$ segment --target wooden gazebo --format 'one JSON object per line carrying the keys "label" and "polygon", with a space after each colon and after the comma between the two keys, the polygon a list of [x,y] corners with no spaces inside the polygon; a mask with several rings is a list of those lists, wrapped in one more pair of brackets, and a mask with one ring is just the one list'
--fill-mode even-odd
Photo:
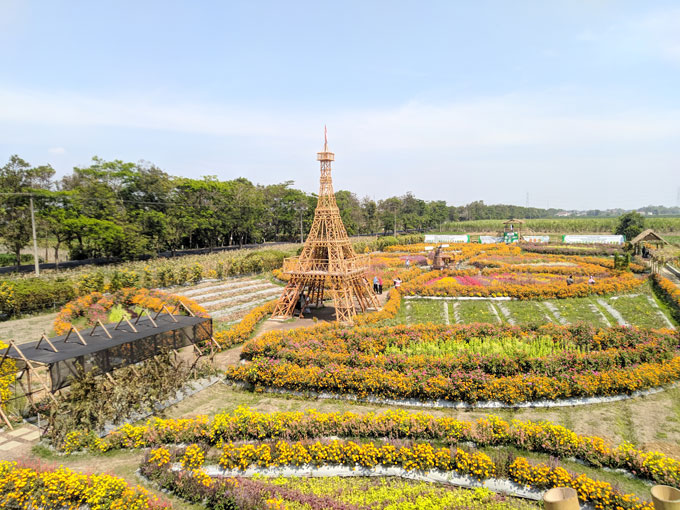
{"label": "wooden gazebo", "polygon": [[504,221],[503,223],[504,227],[504,233],[512,232],[516,232],[521,237],[521,233],[520,231],[522,227],[525,223],[525,221],[520,219],[513,219],[515,218]]}
{"label": "wooden gazebo", "polygon": [[669,243],[651,229],[647,229],[630,241],[631,245],[634,249],[635,254],[639,255],[642,251],[642,248],[644,244],[651,245],[657,250],[663,248],[664,245],[669,245]]}

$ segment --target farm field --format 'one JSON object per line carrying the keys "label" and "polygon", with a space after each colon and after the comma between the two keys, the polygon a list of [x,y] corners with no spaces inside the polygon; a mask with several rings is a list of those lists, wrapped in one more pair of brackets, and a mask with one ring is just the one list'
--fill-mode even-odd
{"label": "farm field", "polygon": [[[587,233],[608,234],[615,231],[618,221],[617,217],[609,218],[560,218],[538,219],[526,219],[524,226],[534,233],[557,234]],[[502,220],[471,220],[473,221],[448,222],[443,225],[441,233],[459,233],[494,232],[501,228]],[[646,217],[645,222],[646,227],[660,233],[680,236],[680,217]],[[440,232],[432,231],[434,235]]]}

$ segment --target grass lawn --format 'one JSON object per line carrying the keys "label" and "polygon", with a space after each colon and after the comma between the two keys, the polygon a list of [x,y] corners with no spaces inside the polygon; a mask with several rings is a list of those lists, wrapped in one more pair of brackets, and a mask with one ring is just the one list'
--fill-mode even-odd
{"label": "grass lawn", "polygon": [[570,299],[549,301],[557,310],[561,317],[568,323],[575,324],[575,323],[584,322],[591,324],[597,327],[607,327],[611,325],[606,318],[599,310],[591,298],[574,298]]}
{"label": "grass lawn", "polygon": [[456,301],[450,303],[451,309],[451,317],[453,317],[453,306],[455,305],[457,314],[460,322],[463,323],[472,323],[477,322],[498,324],[499,322],[498,316],[493,312],[490,301],[475,300],[473,301]]}
{"label": "grass lawn", "polygon": [[[597,327],[606,327],[619,324],[616,319],[598,300],[604,301],[617,311],[628,324],[640,327],[657,328],[669,328],[669,322],[677,327],[677,322],[673,320],[665,305],[656,298],[648,285],[640,288],[640,294],[629,295],[562,299],[544,302],[530,301],[454,300],[405,299],[395,318],[384,321],[380,325],[428,323],[442,324],[446,323],[445,306],[448,311],[449,323],[467,324],[477,322],[498,324],[500,318],[502,322],[513,322],[518,325],[539,325],[549,323],[559,323],[574,324],[584,322]],[[494,307],[498,314],[494,313]]]}
{"label": "grass lawn", "polygon": [[668,323],[663,314],[654,304],[653,298],[645,293],[637,296],[624,296],[609,298],[609,304],[619,312],[628,323],[650,328],[661,328],[668,327]]}
{"label": "grass lawn", "polygon": [[511,319],[517,324],[545,324],[551,322],[555,322],[550,315],[546,307],[542,303],[534,301],[508,301],[502,303],[502,307],[509,311]]}

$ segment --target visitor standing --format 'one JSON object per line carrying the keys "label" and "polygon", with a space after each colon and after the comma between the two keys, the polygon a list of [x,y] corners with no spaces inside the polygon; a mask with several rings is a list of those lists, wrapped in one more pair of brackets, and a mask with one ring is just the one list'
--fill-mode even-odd
{"label": "visitor standing", "polygon": [[375,275],[373,281],[373,287],[374,293],[380,293],[378,292],[379,286],[379,279],[377,275]]}
{"label": "visitor standing", "polygon": [[378,284],[377,293],[381,295],[382,294],[383,282],[381,277],[379,277],[378,280]]}
{"label": "visitor standing", "polygon": [[573,275],[569,275],[567,279],[566,280],[567,285],[569,286],[573,284],[574,282]]}
{"label": "visitor standing", "polygon": [[306,311],[307,305],[306,298],[304,293],[300,293],[299,305],[300,309],[299,318],[303,318],[303,315]]}
{"label": "visitor standing", "polygon": [[410,267],[410,261],[411,260],[407,259],[405,265],[408,270]]}
{"label": "visitor standing", "polygon": [[400,288],[402,281],[398,276],[394,281],[394,288],[398,290]]}
{"label": "visitor standing", "polygon": [[595,284],[595,280],[593,276],[594,275],[590,275],[588,282],[588,284],[592,285]]}

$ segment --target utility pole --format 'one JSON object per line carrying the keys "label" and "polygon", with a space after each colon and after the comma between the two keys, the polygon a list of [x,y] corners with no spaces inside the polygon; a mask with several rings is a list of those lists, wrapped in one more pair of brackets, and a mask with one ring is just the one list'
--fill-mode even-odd
{"label": "utility pole", "polygon": [[34,210],[33,195],[29,195],[30,203],[30,207],[32,230],[33,244],[34,264],[36,276],[40,276],[39,260],[38,255],[38,250],[36,232],[35,219]]}
{"label": "utility pole", "polygon": [[304,244],[303,230],[303,209],[300,209],[300,243],[303,244]]}

